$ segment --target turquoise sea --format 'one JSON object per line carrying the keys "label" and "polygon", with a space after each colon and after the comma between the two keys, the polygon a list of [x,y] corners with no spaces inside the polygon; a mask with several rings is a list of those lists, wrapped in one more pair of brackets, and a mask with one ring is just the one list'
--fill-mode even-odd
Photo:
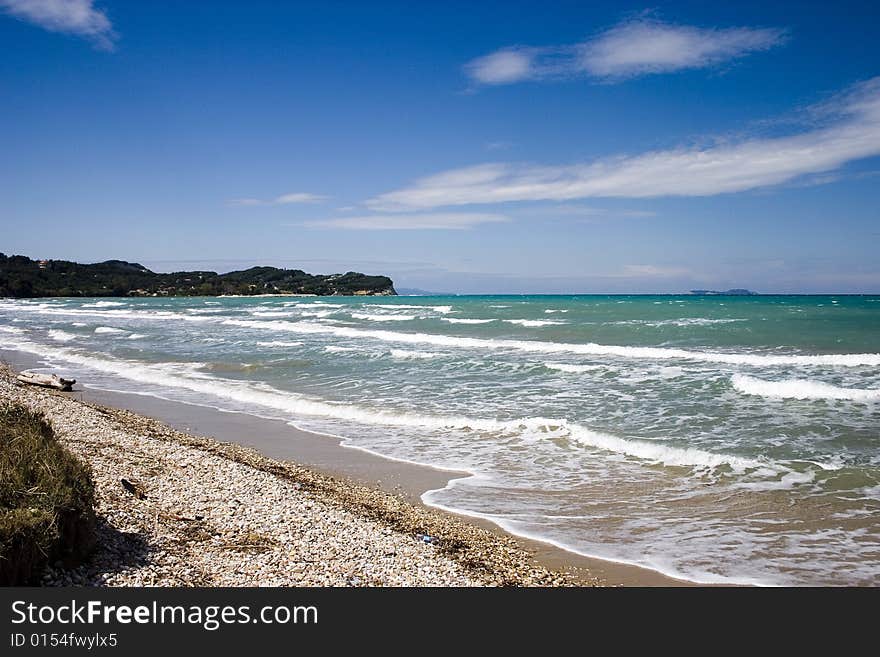
{"label": "turquoise sea", "polygon": [[490,519],[514,533],[549,541],[574,552],[640,565],[699,582],[817,585],[880,585],[880,296],[451,296],[447,297],[332,298],[292,297],[0,300],[0,347],[38,354],[49,368],[71,372],[84,386],[132,392],[286,420],[305,429],[342,436],[346,444],[398,459],[471,473],[423,497],[428,504]]}

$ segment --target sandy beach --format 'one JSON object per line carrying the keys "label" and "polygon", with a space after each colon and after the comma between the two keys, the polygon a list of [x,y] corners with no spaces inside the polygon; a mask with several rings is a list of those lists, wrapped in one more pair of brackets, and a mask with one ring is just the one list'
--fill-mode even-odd
{"label": "sandy beach", "polygon": [[[181,432],[144,416],[75,399],[70,395],[15,385],[11,370],[4,368],[0,382],[3,400],[19,403],[46,414],[64,445],[91,465],[98,493],[99,532],[98,549],[86,563],[72,571],[50,568],[42,578],[45,585],[294,586],[415,586],[562,585],[573,580],[541,567],[512,541],[444,515],[409,504],[404,498],[266,457],[253,450]],[[122,477],[138,486],[139,495],[130,494],[120,483]]]}
{"label": "sandy beach", "polygon": [[[4,401],[14,401],[46,413],[64,444],[91,465],[95,476],[101,517],[99,549],[89,563],[70,572],[51,568],[43,578],[46,585],[308,585],[475,586],[489,585],[664,586],[689,585],[649,570],[580,556],[540,542],[509,535],[489,522],[462,517],[425,507],[419,499],[424,491],[443,486],[458,474],[391,460],[340,445],[339,439],[298,430],[281,421],[168,401],[147,396],[76,387],[72,394],[16,385],[12,373],[40,364],[33,355],[3,350],[0,395]],[[140,501],[122,489],[120,478],[136,481],[148,494]]]}

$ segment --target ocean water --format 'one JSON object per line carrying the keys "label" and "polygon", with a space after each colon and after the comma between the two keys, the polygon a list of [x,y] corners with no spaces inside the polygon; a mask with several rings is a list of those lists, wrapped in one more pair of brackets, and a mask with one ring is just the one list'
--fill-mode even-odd
{"label": "ocean water", "polygon": [[814,585],[880,585],[880,296],[772,296],[750,297],[646,296],[455,296],[449,297],[345,298],[272,297],[233,298],[0,300],[0,347],[37,353],[52,369],[68,371],[86,386],[126,391],[283,419],[305,429],[342,436],[345,444],[389,457],[470,473],[423,497],[430,505],[492,520],[512,532],[550,542],[574,552],[643,566],[696,582]]}

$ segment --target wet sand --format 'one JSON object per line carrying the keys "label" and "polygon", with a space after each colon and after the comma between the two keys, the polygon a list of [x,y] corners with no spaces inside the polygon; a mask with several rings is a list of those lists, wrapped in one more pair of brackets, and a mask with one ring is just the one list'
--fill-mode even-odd
{"label": "wet sand", "polygon": [[[70,396],[85,401],[127,410],[159,420],[178,430],[252,448],[269,458],[292,462],[331,476],[347,478],[364,485],[402,496],[413,504],[424,506],[420,496],[427,491],[444,487],[449,480],[465,474],[436,469],[381,457],[371,453],[341,445],[339,438],[304,431],[291,426],[284,421],[167,400],[134,393],[97,390],[77,383]],[[691,582],[674,579],[648,569],[575,554],[545,543],[509,534],[490,521],[454,514],[449,514],[500,535],[510,536],[542,566],[567,573],[583,584],[593,584],[597,581],[608,586],[693,586]],[[44,367],[36,355],[0,349],[0,359],[16,370]]]}

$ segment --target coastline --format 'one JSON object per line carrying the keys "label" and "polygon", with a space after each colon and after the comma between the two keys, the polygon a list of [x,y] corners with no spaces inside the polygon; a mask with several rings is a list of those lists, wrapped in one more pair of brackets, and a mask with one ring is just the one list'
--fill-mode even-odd
{"label": "coastline", "polygon": [[[551,544],[509,533],[491,521],[425,505],[421,498],[425,492],[443,487],[451,480],[467,474],[449,471],[383,457],[374,453],[343,445],[339,437],[311,433],[289,425],[286,421],[162,399],[132,392],[99,390],[80,385],[71,393],[56,393],[82,403],[120,409],[151,418],[187,435],[208,436],[222,443],[232,443],[254,450],[262,456],[311,471],[321,476],[341,478],[353,487],[362,486],[406,502],[414,508],[445,517],[513,544],[538,569],[564,573],[565,581],[574,585],[639,586],[695,586],[693,582],[675,579],[646,568],[577,554]],[[17,371],[43,365],[35,354],[0,349],[0,359]]]}

